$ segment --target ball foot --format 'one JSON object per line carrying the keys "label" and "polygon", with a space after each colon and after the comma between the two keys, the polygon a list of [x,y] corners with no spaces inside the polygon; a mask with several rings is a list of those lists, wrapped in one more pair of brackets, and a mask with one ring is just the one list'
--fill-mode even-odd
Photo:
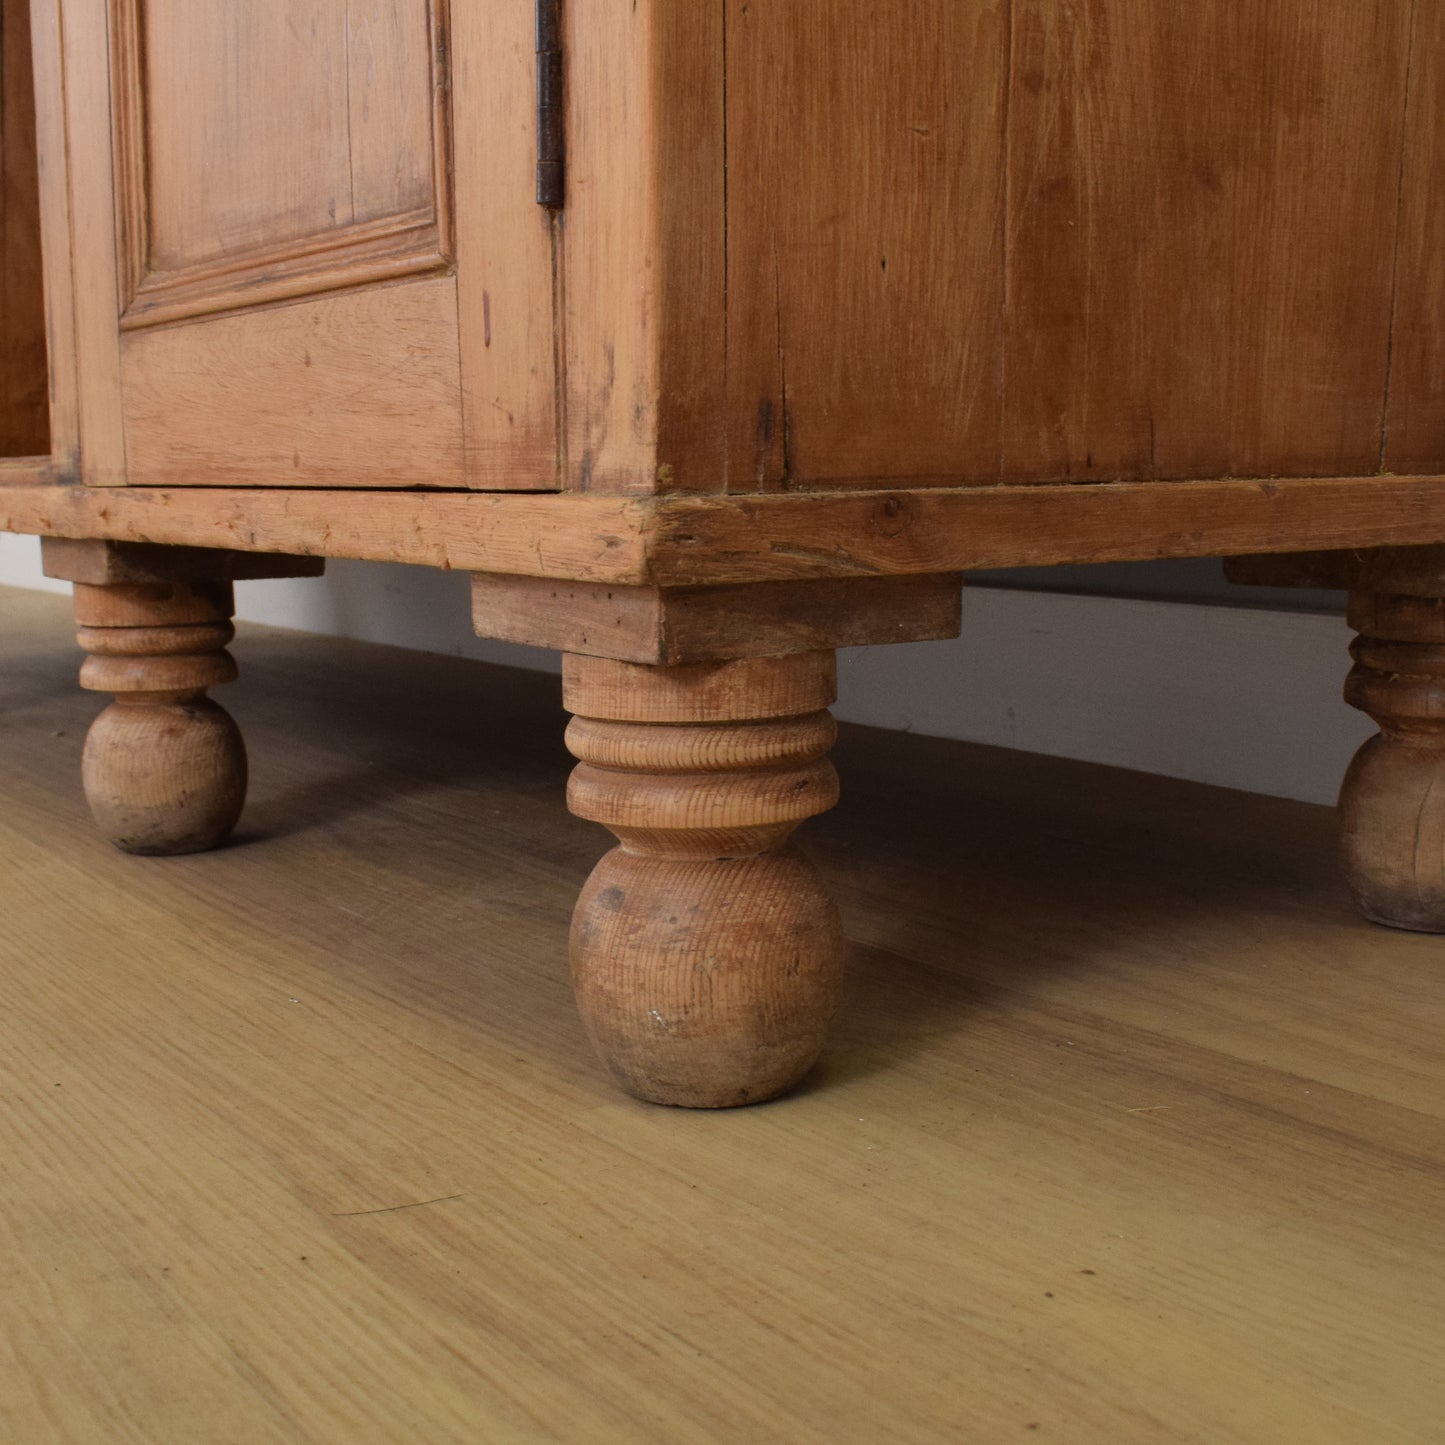
{"label": "ball foot", "polygon": [[1371,739],[1360,751],[1347,774],[1340,800],[1341,844],[1347,880],[1361,912],[1372,921],[1398,929],[1445,934],[1445,750],[1428,740],[1417,742],[1384,734]]}
{"label": "ball foot", "polygon": [[1347,879],[1364,916],[1386,926],[1429,933],[1445,933],[1445,599],[1436,596],[1352,591],[1348,618],[1359,634],[1351,650],[1356,661],[1345,687],[1346,701],[1370,715],[1382,730],[1358,752],[1343,782],[1339,805],[1341,845]]}
{"label": "ball foot", "polygon": [[87,738],[82,766],[85,795],[98,828],[118,848],[138,855],[181,855],[213,849],[230,835],[240,816],[246,795],[247,761],[241,733],[228,712],[206,697],[186,701],[145,705],[128,702],[114,703],[97,718]]}
{"label": "ball foot", "polygon": [[603,858],[582,893],[572,925],[572,967],[580,1012],[596,1049],[619,1084],[631,1094],[652,1102],[691,1108],[723,1108],[762,1102],[793,1088],[817,1062],[836,1003],[843,938],[836,909],[812,867],[791,849],[736,860],[671,860],[629,854],[619,847]]}

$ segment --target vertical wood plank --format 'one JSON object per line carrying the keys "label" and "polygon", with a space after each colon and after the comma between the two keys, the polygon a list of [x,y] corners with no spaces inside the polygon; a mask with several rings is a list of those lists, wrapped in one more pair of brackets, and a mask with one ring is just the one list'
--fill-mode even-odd
{"label": "vertical wood plank", "polygon": [[721,485],[723,461],[724,232],[723,71],[721,11],[717,6],[642,0],[628,7],[603,0],[571,0],[564,8],[568,65],[568,176],[564,236],[568,484],[576,488],[620,492],[715,489]]}
{"label": "vertical wood plank", "polygon": [[728,0],[729,488],[744,491],[791,481],[956,474],[993,480],[999,461],[1002,156],[1008,5],[934,0],[902,9],[852,0],[820,7],[811,0]]}
{"label": "vertical wood plank", "polygon": [[656,245],[660,259],[660,354],[664,383],[659,402],[657,491],[716,491],[725,486],[727,279],[724,7],[721,2],[658,5],[650,79],[653,99],[652,167],[666,181],[655,222]]}
{"label": "vertical wood plank", "polygon": [[[796,0],[728,0],[729,488],[898,480],[935,483],[1371,473],[1379,468],[1412,0],[1379,0],[1323,10],[1311,0],[1252,6],[1212,0],[1181,8],[1146,0],[927,0],[907,12],[852,3],[821,8]],[[1435,123],[1422,92],[1412,171],[1430,172]]]}
{"label": "vertical wood plank", "polygon": [[1408,105],[1401,181],[1399,246],[1396,276],[1391,370],[1383,454],[1383,468],[1396,473],[1413,466],[1445,471],[1445,7],[1416,1]]}
{"label": "vertical wood plank", "polygon": [[123,485],[126,480],[124,425],[121,405],[114,175],[109,107],[97,98],[110,96],[110,65],[106,0],[66,0],[60,11],[59,54],[64,100],[75,315],[76,359],[83,480],[92,485]]}
{"label": "vertical wood plank", "polygon": [[[140,37],[126,63],[114,67],[115,116],[136,257],[137,307],[123,319],[122,382],[131,479],[145,483],[461,487],[471,483],[464,444],[458,294],[447,249],[451,184],[449,123],[447,5],[441,0],[318,0],[192,11],[174,1],[118,0],[112,13]],[[508,485],[552,487],[553,468],[495,467]],[[469,203],[505,214],[509,199],[470,187]],[[528,143],[516,132],[467,140],[511,146],[514,164]],[[547,335],[545,290],[539,298],[542,339]],[[369,284],[394,275],[411,278],[389,286]]]}
{"label": "vertical wood plank", "polygon": [[570,488],[648,492],[655,476],[655,425],[659,378],[649,333],[655,322],[655,297],[639,284],[651,260],[648,220],[656,189],[635,133],[648,109],[646,70],[650,0],[637,7],[600,0],[573,0],[563,7],[564,49],[567,59],[567,163],[565,219],[563,225],[566,469]]}
{"label": "vertical wood plank", "polygon": [[558,483],[557,361],[550,221],[534,199],[535,99],[532,16],[530,6],[462,3],[452,9],[453,128],[455,140],[457,285],[467,474],[470,485],[491,489],[552,487]]}
{"label": "vertical wood plank", "polygon": [[1323,10],[1312,0],[1247,5],[1211,0],[1176,7],[1151,0],[1015,0],[1009,155],[1009,233],[1005,478],[1014,480],[1367,473],[1377,468],[1384,391],[1410,0],[1372,0]]}

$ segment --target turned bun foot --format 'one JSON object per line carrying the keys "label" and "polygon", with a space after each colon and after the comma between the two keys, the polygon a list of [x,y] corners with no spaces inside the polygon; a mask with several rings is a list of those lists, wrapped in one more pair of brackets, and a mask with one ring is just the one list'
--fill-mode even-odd
{"label": "turned bun foot", "polygon": [[1445,599],[1355,592],[1351,597],[1349,619],[1360,634],[1353,647],[1356,664],[1346,685],[1345,700],[1371,715],[1382,728],[1357,754],[1343,782],[1338,809],[1345,874],[1362,913],[1372,921],[1402,929],[1445,934]]}
{"label": "turned bun foot", "polygon": [[231,716],[205,695],[206,689],[232,680],[237,672],[225,645],[232,639],[230,584],[157,583],[129,585],[75,585],[75,602],[80,644],[90,653],[80,673],[83,688],[115,694],[116,701],[97,718],[87,738],[83,760],[84,791],[99,828],[120,849],[146,855],[193,853],[215,847],[227,837],[239,818],[246,792],[247,762],[241,735]]}
{"label": "turned bun foot", "polygon": [[1347,879],[1361,912],[1372,921],[1401,929],[1445,933],[1445,739],[1400,737],[1383,734],[1371,739],[1354,759],[1343,784],[1340,801],[1341,844]]}
{"label": "turned bun foot", "polygon": [[110,841],[127,852],[145,855],[176,855],[209,850],[227,839],[240,817],[246,796],[247,762],[240,730],[227,712],[207,697],[181,702],[151,703],[120,701],[105,709],[87,735],[82,767],[85,794],[97,826]]}
{"label": "turned bun foot", "polygon": [[624,1089],[650,1102],[697,1108],[732,1107],[771,1099],[801,1080],[818,1058],[837,998],[844,947],[838,914],[813,868],[787,844],[796,826],[836,802],[837,776],[825,757],[836,731],[826,709],[835,695],[832,654],[664,668],[568,657],[564,674],[567,707],[577,715],[568,731],[568,745],[580,761],[569,787],[569,804],[578,815],[605,824],[621,843],[600,862],[580,897],[572,929],[572,967],[581,1014],[599,1055]]}
{"label": "turned bun foot", "polygon": [[843,937],[836,909],[808,862],[790,850],[725,861],[675,860],[633,855],[618,847],[602,860],[583,891],[572,925],[572,961],[579,1008],[594,1045],[621,1086],[641,1099],[683,1107],[724,1108],[767,1100],[794,1086],[816,1064],[835,1006]]}

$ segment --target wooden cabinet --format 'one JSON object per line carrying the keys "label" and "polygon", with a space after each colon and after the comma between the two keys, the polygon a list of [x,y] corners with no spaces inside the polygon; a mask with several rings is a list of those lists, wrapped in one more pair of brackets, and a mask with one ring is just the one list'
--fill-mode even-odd
{"label": "wooden cabinet", "polygon": [[1445,587],[1445,193],[1436,182],[1445,127],[1445,17],[1409,1],[1168,4],[1160,0],[836,0],[637,0],[262,0],[222,7],[167,0],[3,0],[4,85],[0,525],[49,536],[48,565],[80,585],[89,683],[124,699],[88,764],[91,795],[123,842],[181,846],[216,831],[175,814],[179,797],[236,795],[236,748],[198,744],[171,759],[186,788],[145,792],[129,762],[150,725],[175,730],[228,665],[217,662],[227,582],[344,555],[470,570],[478,630],[567,652],[579,808],[623,839],[580,909],[574,951],[588,1023],[628,1088],[670,1101],[732,1103],[781,1089],[814,1055],[837,969],[834,915],[785,838],[832,797],[824,717],[834,647],[944,635],[956,626],[957,575],[982,566],[1230,554],[1254,557],[1252,579],[1328,578],[1353,587],[1364,642],[1351,696],[1385,723],[1345,811],[1355,885],[1373,917],[1445,928],[1443,849],[1413,845],[1407,819],[1432,799]]}

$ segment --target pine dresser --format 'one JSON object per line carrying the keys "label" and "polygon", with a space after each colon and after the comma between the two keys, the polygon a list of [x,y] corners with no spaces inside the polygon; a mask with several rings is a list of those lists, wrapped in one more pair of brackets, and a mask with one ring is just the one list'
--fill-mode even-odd
{"label": "pine dresser", "polygon": [[767,1099],[796,1082],[819,1054],[844,945],[832,900],[789,837],[837,796],[830,750],[835,648],[953,635],[962,573],[992,566],[1228,555],[1239,580],[1348,586],[1358,643],[1347,695],[1381,725],[1346,779],[1341,811],[1346,869],[1365,913],[1386,925],[1445,926],[1445,324],[1445,6],[1401,0],[711,0],[3,0],[3,213],[0,224],[0,529],[42,535],[49,574],[74,582],[85,686],[115,696],[87,739],[83,784],[99,825],[120,847],[146,854],[206,849],[225,837],[243,805],[246,754],[233,721],[206,693],[229,679],[233,581],[320,571],[325,557],[394,560],[471,572],[477,631],[562,652],[575,811],[615,833],[575,912],[572,967],[587,1028],[621,1087],[658,1102],[715,1107]]}

